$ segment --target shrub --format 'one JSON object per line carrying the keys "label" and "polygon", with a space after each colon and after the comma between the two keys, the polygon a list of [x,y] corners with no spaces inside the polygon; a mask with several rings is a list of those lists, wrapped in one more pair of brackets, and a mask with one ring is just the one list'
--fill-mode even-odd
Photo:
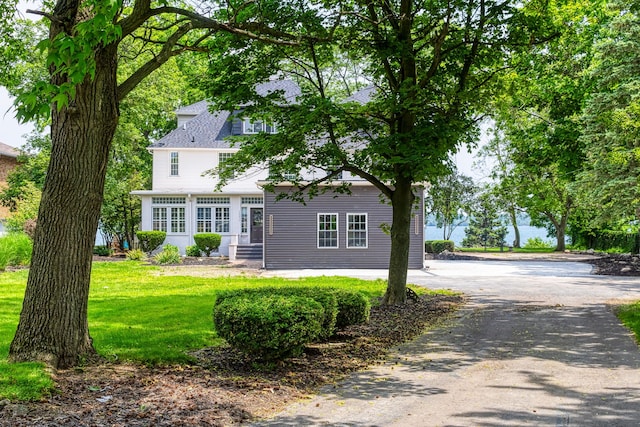
{"label": "shrub", "polygon": [[35,225],[41,198],[41,191],[32,181],[27,181],[20,191],[20,198],[15,203],[15,208],[6,221],[7,230],[13,233],[21,233],[25,232],[32,237],[35,229]]}
{"label": "shrub", "polygon": [[608,248],[605,252],[609,254],[620,254],[629,253],[624,248],[618,247],[610,247],[612,248]]}
{"label": "shrub", "polygon": [[425,241],[425,252],[428,253],[433,253],[433,248],[432,241]]}
{"label": "shrub", "polygon": [[248,293],[216,300],[213,314],[215,327],[218,335],[234,346],[250,354],[269,360],[276,360],[301,354],[305,345],[318,337],[321,333],[324,311],[321,304],[310,298],[290,295],[265,294],[256,299],[254,294]]}
{"label": "shrub", "polygon": [[532,238],[528,238],[523,248],[526,249],[536,249],[553,248],[554,244],[550,242],[546,241],[539,237],[536,237]]}
{"label": "shrub", "polygon": [[346,290],[342,290],[338,289],[333,292],[337,300],[338,312],[335,325],[338,330],[350,325],[365,323],[369,320],[371,307],[370,301],[366,296],[359,292]]}
{"label": "shrub", "polygon": [[134,250],[129,250],[126,254],[126,258],[127,260],[140,261],[144,261],[148,258],[146,254],[143,250],[139,249],[132,249]]}
{"label": "shrub", "polygon": [[211,252],[215,251],[219,248],[221,241],[221,235],[214,233],[200,233],[193,236],[197,247],[208,257],[210,256]]}
{"label": "shrub", "polygon": [[181,263],[182,259],[178,247],[170,244],[164,246],[162,251],[155,255],[154,260],[159,264],[172,264]]}
{"label": "shrub", "polygon": [[102,245],[98,246],[95,246],[93,250],[93,254],[95,255],[102,256],[110,256],[112,253],[112,251],[108,246]]}
{"label": "shrub", "polygon": [[189,256],[193,257],[197,257],[201,256],[201,252],[198,246],[196,245],[186,246],[186,255]]}
{"label": "shrub", "polygon": [[8,266],[29,265],[31,261],[32,249],[32,241],[25,233],[11,233],[0,238],[0,270],[4,270]]}
{"label": "shrub", "polygon": [[338,314],[338,304],[334,289],[328,288],[289,287],[246,289],[222,292],[217,295],[217,302],[228,298],[243,297],[258,299],[265,296],[274,295],[288,296],[309,298],[321,304],[324,314],[321,324],[322,329],[317,338],[321,340],[327,339],[333,335],[335,331],[336,321]]}
{"label": "shrub", "polygon": [[453,252],[455,248],[455,243],[451,240],[432,240],[430,241],[425,241],[425,252],[430,253],[440,253],[446,250],[450,252]]}
{"label": "shrub", "polygon": [[150,253],[157,249],[163,243],[166,238],[166,232],[162,231],[137,231],[136,235],[139,241],[141,249],[145,252]]}

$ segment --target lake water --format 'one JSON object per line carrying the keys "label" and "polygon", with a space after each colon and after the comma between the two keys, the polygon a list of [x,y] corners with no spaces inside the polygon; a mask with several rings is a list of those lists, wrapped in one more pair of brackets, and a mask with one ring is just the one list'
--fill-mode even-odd
{"label": "lake water", "polygon": [[[547,229],[523,225],[519,227],[521,242],[521,246],[523,246],[529,238],[533,238],[537,237],[542,239],[555,245],[555,239],[553,238],[547,237]],[[443,233],[442,229],[435,226],[425,226],[425,240],[443,240]],[[451,238],[457,247],[460,247],[465,236],[465,232],[466,226],[458,226],[452,233]],[[513,227],[508,227],[508,232],[505,240],[508,244],[512,244],[515,237]]]}

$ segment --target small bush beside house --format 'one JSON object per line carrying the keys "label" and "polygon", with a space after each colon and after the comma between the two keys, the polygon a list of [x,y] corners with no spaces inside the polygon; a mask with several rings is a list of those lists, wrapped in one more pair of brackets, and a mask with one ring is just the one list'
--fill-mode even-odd
{"label": "small bush beside house", "polygon": [[141,249],[147,253],[151,253],[162,245],[166,238],[166,232],[162,231],[139,231],[136,233]]}
{"label": "small bush beside house", "polygon": [[155,255],[154,260],[159,264],[174,264],[181,263],[182,259],[178,247],[174,245],[168,244],[164,246],[162,251]]}
{"label": "small bush beside house", "polygon": [[144,261],[148,258],[146,254],[143,250],[139,249],[131,249],[133,250],[129,250],[126,254],[126,258],[127,260],[138,261]]}
{"label": "small bush beside house", "polygon": [[198,233],[193,236],[197,247],[208,257],[210,256],[211,252],[217,251],[220,245],[221,241],[221,235],[214,233]]}
{"label": "small bush beside house", "polygon": [[201,251],[197,245],[190,245],[192,246],[188,246],[185,248],[186,256],[195,257],[200,257],[201,255]]}
{"label": "small bush beside house", "polygon": [[432,240],[428,241],[425,241],[425,253],[440,253],[446,250],[450,252],[453,252],[455,248],[455,243],[451,240]]}

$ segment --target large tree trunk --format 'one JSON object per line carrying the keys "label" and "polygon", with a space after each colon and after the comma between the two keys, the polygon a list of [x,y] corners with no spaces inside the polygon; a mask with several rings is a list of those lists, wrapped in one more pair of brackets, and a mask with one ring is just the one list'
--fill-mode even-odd
{"label": "large tree trunk", "polygon": [[56,368],[70,367],[77,363],[80,357],[94,352],[88,328],[87,311],[92,254],[103,195],[106,168],[110,146],[118,120],[118,109],[116,91],[116,45],[111,45],[98,50],[96,54],[96,72],[94,80],[87,80],[77,87],[76,98],[59,111],[53,107],[51,128],[52,150],[37,221],[32,259],[23,306],[17,331],[11,344],[9,357],[11,361],[42,361]]}
{"label": "large tree trunk", "polygon": [[514,230],[514,234],[515,238],[513,242],[513,247],[516,248],[520,248],[521,246],[521,240],[520,233],[517,221],[517,216],[514,208],[509,208],[509,213],[512,224]]}
{"label": "large tree trunk", "polygon": [[411,180],[402,178],[396,181],[396,186],[392,196],[392,209],[391,246],[387,289],[383,299],[383,304],[403,304],[406,300],[406,290],[407,274],[409,259],[412,209],[415,196],[413,193]]}
{"label": "large tree trunk", "polygon": [[566,233],[567,220],[567,216],[562,216],[560,223],[556,224],[556,237],[557,243],[555,251],[561,251],[561,252],[565,251],[566,247],[565,241]]}

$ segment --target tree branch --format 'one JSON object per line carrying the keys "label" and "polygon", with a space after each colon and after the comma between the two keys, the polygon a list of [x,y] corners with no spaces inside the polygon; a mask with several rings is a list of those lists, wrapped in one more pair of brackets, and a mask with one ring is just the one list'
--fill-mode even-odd
{"label": "tree branch", "polygon": [[153,58],[139,68],[122,83],[118,86],[117,93],[118,100],[121,101],[145,78],[165,63],[172,57],[180,53],[182,50],[174,51],[173,49],[181,38],[193,28],[190,22],[182,26],[167,39],[158,55]]}

